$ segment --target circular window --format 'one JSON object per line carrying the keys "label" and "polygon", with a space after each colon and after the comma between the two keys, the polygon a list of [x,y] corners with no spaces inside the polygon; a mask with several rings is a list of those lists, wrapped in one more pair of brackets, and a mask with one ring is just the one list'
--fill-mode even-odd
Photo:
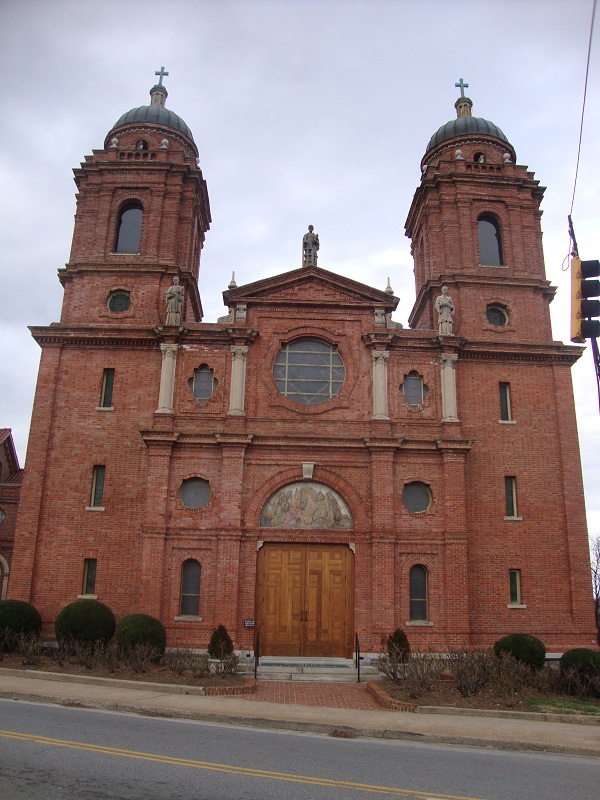
{"label": "circular window", "polygon": [[421,513],[428,510],[431,504],[432,499],[430,489],[425,483],[419,482],[411,482],[404,486],[402,494],[402,500],[406,508],[413,513]]}
{"label": "circular window", "polygon": [[310,405],[320,404],[338,396],[345,378],[345,368],[336,347],[322,341],[304,338],[283,346],[276,359],[273,369],[273,374],[277,387],[282,395],[298,403]]}
{"label": "circular window", "polygon": [[123,312],[128,310],[131,303],[131,299],[129,294],[125,292],[114,292],[109,298],[108,303],[108,307],[110,311],[117,313]]}
{"label": "circular window", "polygon": [[200,478],[191,478],[183,481],[181,486],[180,493],[181,500],[184,506],[190,509],[197,509],[206,506],[210,499],[210,486],[208,481]]}
{"label": "circular window", "polygon": [[508,320],[508,315],[503,307],[495,305],[489,305],[486,310],[486,316],[489,323],[496,326],[503,326],[507,324]]}

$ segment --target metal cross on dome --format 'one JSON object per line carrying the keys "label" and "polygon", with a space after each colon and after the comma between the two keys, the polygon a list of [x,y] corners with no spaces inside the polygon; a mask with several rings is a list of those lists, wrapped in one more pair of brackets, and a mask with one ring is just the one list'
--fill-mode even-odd
{"label": "metal cross on dome", "polygon": [[157,85],[162,86],[162,81],[163,77],[168,76],[169,76],[169,72],[165,71],[165,70],[164,66],[161,66],[160,71],[155,71],[155,75],[159,77],[159,81]]}
{"label": "metal cross on dome", "polygon": [[469,84],[464,82],[463,78],[459,78],[459,82],[455,83],[455,87],[460,88],[461,92],[461,98],[465,98],[464,89],[469,87]]}

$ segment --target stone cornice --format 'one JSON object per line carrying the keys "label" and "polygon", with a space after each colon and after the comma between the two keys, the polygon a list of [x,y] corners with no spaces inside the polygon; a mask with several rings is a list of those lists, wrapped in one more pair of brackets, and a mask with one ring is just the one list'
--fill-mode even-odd
{"label": "stone cornice", "polygon": [[476,341],[467,341],[459,352],[460,360],[493,360],[533,362],[542,363],[547,362],[573,364],[579,359],[583,352],[584,348],[565,345],[561,342],[554,342],[547,344]]}
{"label": "stone cornice", "polygon": [[36,342],[41,345],[51,345],[85,347],[99,346],[106,347],[114,346],[121,347],[157,347],[157,340],[155,332],[150,328],[138,328],[87,326],[62,326],[58,322],[46,327],[29,326],[29,330]]}
{"label": "stone cornice", "polygon": [[140,435],[146,444],[155,444],[171,445],[178,441],[180,435],[179,432],[155,430],[141,430]]}
{"label": "stone cornice", "polygon": [[454,273],[441,273],[434,278],[427,280],[421,287],[409,316],[409,324],[419,315],[432,292],[440,292],[442,285],[455,285],[459,287],[465,284],[480,286],[495,287],[499,286],[504,290],[508,287],[512,289],[522,289],[531,290],[535,293],[541,293],[551,301],[556,293],[556,287],[552,286],[548,280],[542,280],[513,274],[507,275],[507,267],[485,267],[479,266],[470,268],[468,272],[458,274]]}

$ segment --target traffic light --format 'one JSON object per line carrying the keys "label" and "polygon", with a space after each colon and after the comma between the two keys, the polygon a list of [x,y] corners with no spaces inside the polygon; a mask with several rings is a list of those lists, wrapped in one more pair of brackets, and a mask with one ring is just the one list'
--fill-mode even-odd
{"label": "traffic light", "polygon": [[600,280],[589,280],[600,276],[600,260],[594,260],[582,261],[578,256],[572,258],[571,267],[571,342],[582,343],[587,339],[600,338],[600,299],[592,299],[600,297]]}

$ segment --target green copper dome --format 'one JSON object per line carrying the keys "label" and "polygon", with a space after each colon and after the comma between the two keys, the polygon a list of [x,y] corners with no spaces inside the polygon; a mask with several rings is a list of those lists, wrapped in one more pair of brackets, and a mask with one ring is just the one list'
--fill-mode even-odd
{"label": "green copper dome", "polygon": [[118,121],[114,124],[113,129],[133,123],[151,123],[176,130],[182,133],[193,141],[193,136],[191,131],[187,124],[176,114],[163,106],[157,104],[142,106],[130,110],[121,116]]}
{"label": "green copper dome", "polygon": [[503,143],[512,156],[516,159],[516,152],[506,136],[500,128],[492,122],[483,118],[472,116],[471,110],[473,104],[471,100],[464,95],[464,88],[469,87],[462,79],[455,85],[461,89],[461,95],[455,103],[457,117],[441,126],[434,134],[427,145],[423,162],[427,160],[428,154],[446,141],[457,138],[469,138],[473,136],[489,136]]}
{"label": "green copper dome", "polygon": [[193,142],[193,135],[187,124],[176,114],[165,107],[165,101],[168,95],[166,88],[160,83],[150,89],[151,104],[131,109],[120,117],[112,128],[109,134],[117,128],[135,123],[150,123],[175,130],[183,134]]}
{"label": "green copper dome", "polygon": [[482,118],[470,116],[464,116],[450,121],[440,127],[437,131],[431,138],[425,151],[428,152],[444,141],[452,138],[475,134],[492,136],[510,145],[509,140],[500,128],[492,122]]}

